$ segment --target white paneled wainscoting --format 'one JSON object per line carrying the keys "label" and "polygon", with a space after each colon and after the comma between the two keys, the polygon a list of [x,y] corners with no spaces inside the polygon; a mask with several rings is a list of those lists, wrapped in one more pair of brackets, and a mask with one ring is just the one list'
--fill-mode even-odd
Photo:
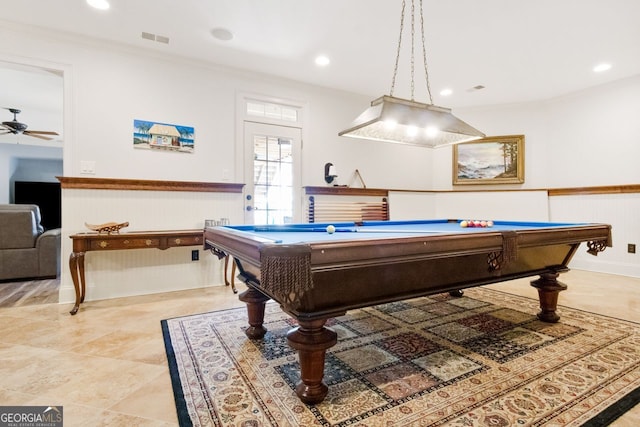
{"label": "white paneled wainscoting", "polygon": [[[596,187],[585,189],[500,190],[462,191],[417,191],[383,190],[388,200],[390,220],[441,218],[497,219],[501,220],[606,223],[612,226],[613,246],[595,256],[588,254],[586,244],[581,246],[570,263],[570,268],[640,278],[640,253],[628,253],[628,244],[640,245],[640,224],[636,218],[640,208],[640,184],[626,186]],[[231,224],[240,224],[244,221],[242,184],[232,189],[214,187],[203,190],[164,188],[88,188],[62,183],[62,224],[63,234],[60,303],[74,302],[75,292],[67,261],[72,251],[70,235],[88,231],[84,223],[130,222],[124,231],[203,229],[205,220],[228,218]],[[204,253],[202,247],[193,246],[161,250],[151,249],[87,252],[85,260],[86,272],[86,301],[224,285],[223,262],[210,253]],[[338,195],[352,199],[362,195],[354,189],[324,188],[318,193],[310,192],[311,186],[306,191],[318,198],[334,198]],[[191,261],[191,250],[199,250],[199,261]],[[358,191],[366,193],[383,191],[364,189]]]}
{"label": "white paneled wainscoting", "polygon": [[594,257],[581,248],[574,257],[570,265],[573,268],[640,278],[640,250],[633,253],[628,252],[628,244],[634,244],[640,249],[640,222],[637,215],[640,210],[640,193],[619,193],[597,194],[567,195],[556,195],[550,190],[549,204],[550,212],[550,221],[557,222],[577,222],[604,223],[612,225],[612,235],[613,247],[608,248]]}
{"label": "white paneled wainscoting", "polygon": [[[157,189],[145,189],[141,190],[101,188],[79,188],[62,183],[62,259],[60,297],[61,304],[75,301],[75,290],[67,261],[73,251],[71,235],[90,231],[84,224],[102,224],[107,222],[130,223],[122,232],[161,230],[203,229],[205,219],[217,220],[228,217],[230,223],[241,223],[243,208],[242,186],[237,191],[193,190],[182,191]],[[86,286],[86,301],[97,300],[214,286],[224,286],[224,263],[212,254],[204,252],[201,246],[188,246],[163,250],[153,249],[140,249],[87,252],[85,256]],[[199,260],[192,261],[192,250],[199,250]]]}
{"label": "white paneled wainscoting", "polygon": [[570,268],[635,277],[640,277],[640,250],[633,254],[628,252],[628,244],[634,244],[640,247],[640,222],[637,217],[640,210],[640,185],[597,187],[585,189],[513,190],[399,192],[389,191],[389,207],[391,220],[416,219],[416,212],[424,213],[418,218],[454,218],[531,221],[541,221],[579,223],[603,223],[611,225],[613,246],[595,256],[588,254],[585,243],[581,246],[570,263]]}

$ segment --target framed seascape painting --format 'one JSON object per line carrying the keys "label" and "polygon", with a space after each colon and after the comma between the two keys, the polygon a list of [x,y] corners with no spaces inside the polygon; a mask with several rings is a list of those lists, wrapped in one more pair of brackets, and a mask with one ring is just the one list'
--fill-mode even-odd
{"label": "framed seascape painting", "polygon": [[489,137],[471,142],[458,144],[453,146],[453,185],[470,184],[501,184],[524,183],[524,135],[509,135]]}

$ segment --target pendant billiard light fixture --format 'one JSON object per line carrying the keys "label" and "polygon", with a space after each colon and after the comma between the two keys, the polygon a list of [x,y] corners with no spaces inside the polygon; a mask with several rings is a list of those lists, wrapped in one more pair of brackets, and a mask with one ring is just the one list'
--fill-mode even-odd
{"label": "pendant billiard light fixture", "polygon": [[415,0],[411,0],[411,101],[393,96],[402,42],[406,1],[403,0],[400,27],[400,33],[390,95],[385,95],[372,101],[371,106],[356,118],[348,129],[339,132],[339,136],[415,145],[433,148],[470,141],[482,138],[486,135],[453,115],[450,109],[434,105],[431,93],[427,65],[422,0],[419,0],[423,60],[429,103],[422,103],[414,100],[414,72]]}

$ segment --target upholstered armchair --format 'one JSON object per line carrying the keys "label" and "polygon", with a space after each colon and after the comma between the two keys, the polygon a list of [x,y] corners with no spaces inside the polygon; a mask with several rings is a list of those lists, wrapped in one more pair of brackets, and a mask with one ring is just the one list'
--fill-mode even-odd
{"label": "upholstered armchair", "polygon": [[53,278],[58,276],[60,272],[61,229],[44,230],[41,224],[41,216],[39,206],[32,205],[0,204],[0,280],[24,279],[33,278]]}

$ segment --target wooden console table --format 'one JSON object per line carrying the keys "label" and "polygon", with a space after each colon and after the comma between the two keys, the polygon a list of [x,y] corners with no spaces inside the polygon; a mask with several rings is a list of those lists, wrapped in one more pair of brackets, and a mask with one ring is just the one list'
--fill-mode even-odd
{"label": "wooden console table", "polygon": [[145,231],[107,234],[92,232],[74,234],[69,237],[73,240],[73,250],[69,259],[69,265],[74,286],[76,298],[74,307],[69,313],[75,315],[84,299],[86,290],[85,279],[85,253],[91,251],[121,250],[153,248],[164,250],[172,247],[195,246],[203,246],[203,229],[187,230]]}

